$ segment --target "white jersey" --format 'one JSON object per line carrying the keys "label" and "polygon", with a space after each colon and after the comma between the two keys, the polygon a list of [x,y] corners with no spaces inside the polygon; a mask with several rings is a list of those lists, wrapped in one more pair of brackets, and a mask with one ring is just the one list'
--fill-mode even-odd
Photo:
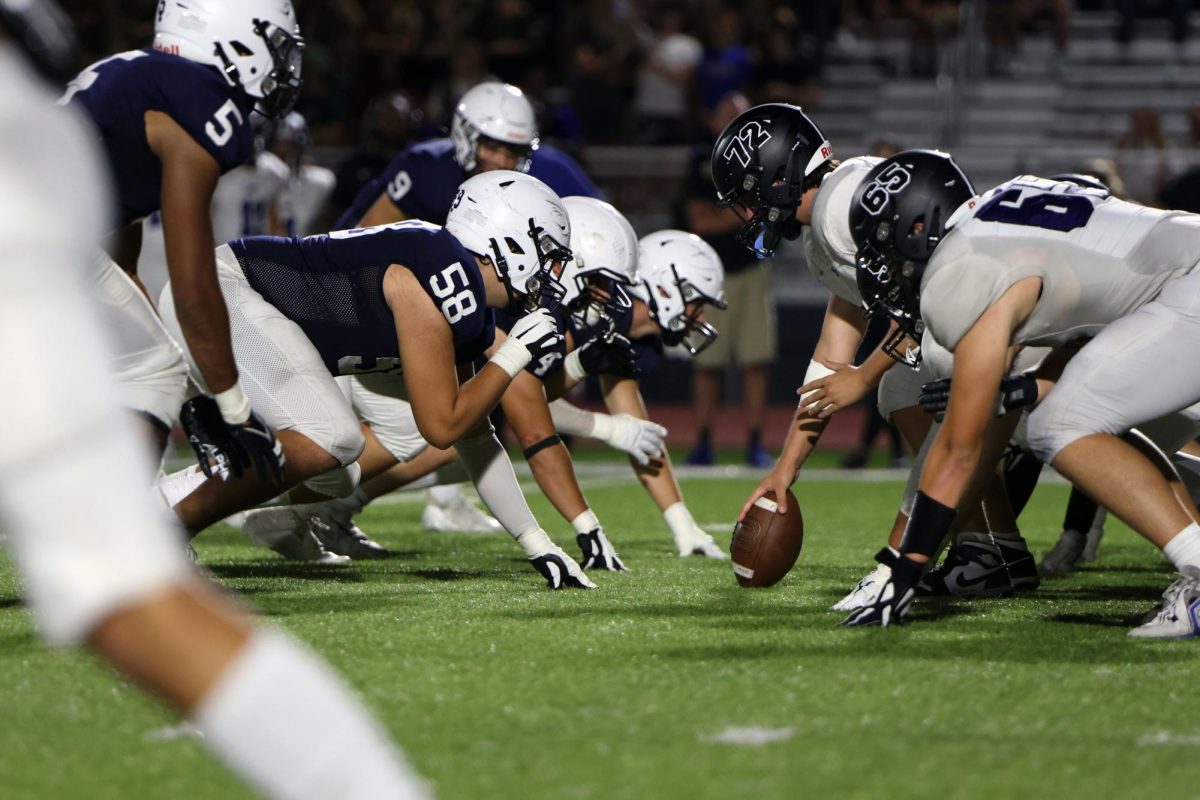
{"label": "white jersey", "polygon": [[1042,292],[1032,314],[1014,334],[1014,343],[1056,346],[1097,335],[1104,327],[1154,299],[1167,281],[1189,272],[1200,260],[1200,215],[1157,210],[1118,200],[1099,190],[1024,175],[1003,184],[960,208],[951,219],[952,228],[931,258],[922,279],[921,310],[924,323],[937,341],[951,351],[982,314],[1018,281],[1034,276],[1042,280]]}
{"label": "white jersey", "polygon": [[803,244],[807,266],[817,280],[834,294],[857,307],[862,307],[862,299],[856,282],[856,248],[849,226],[849,211],[855,191],[868,172],[883,160],[879,158],[864,156],[848,159],[823,179],[813,205],[811,222],[803,231]]}
{"label": "white jersey", "polygon": [[278,218],[285,235],[292,236],[305,236],[319,232],[312,228],[318,216],[325,207],[336,186],[336,177],[332,170],[316,165],[302,165],[298,171],[285,185],[276,199]]}

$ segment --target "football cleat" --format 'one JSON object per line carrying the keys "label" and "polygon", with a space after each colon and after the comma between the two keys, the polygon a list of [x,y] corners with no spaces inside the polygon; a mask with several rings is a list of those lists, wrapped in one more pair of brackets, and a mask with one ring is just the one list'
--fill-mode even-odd
{"label": "football cleat", "polygon": [[1129,637],[1149,639],[1180,638],[1194,638],[1200,635],[1200,569],[1189,566],[1184,568],[1176,579],[1164,593],[1160,607],[1151,619],[1128,632]]}
{"label": "football cleat", "polygon": [[587,576],[575,561],[557,546],[553,546],[551,550],[529,559],[531,564],[547,581],[548,588],[556,590],[564,588],[573,588],[594,589],[598,587]]}
{"label": "football cleat", "polygon": [[425,507],[421,520],[422,528],[428,531],[443,532],[492,533],[503,532],[503,527],[497,520],[478,508],[463,495],[461,502],[455,502],[445,507],[429,504]]}
{"label": "football cleat", "polygon": [[913,587],[901,587],[895,580],[895,576],[890,574],[880,586],[877,594],[872,600],[850,614],[841,624],[847,627],[858,627],[900,625],[904,623],[907,616],[909,607],[916,593]]}
{"label": "football cleat", "polygon": [[291,560],[313,562],[325,565],[343,565],[352,562],[349,557],[329,552],[313,534],[310,525],[310,515],[300,512],[288,507],[257,509],[247,513],[242,532],[255,544],[269,548]]}
{"label": "football cleat", "polygon": [[891,567],[899,556],[899,552],[889,547],[885,547],[875,555],[875,559],[878,563],[877,567],[861,579],[854,589],[833,606],[830,610],[841,611],[852,611],[860,609],[873,602],[878,595],[881,587],[891,577]]}
{"label": "football cleat", "polygon": [[588,532],[577,535],[576,539],[582,553],[582,566],[584,570],[598,568],[610,571],[618,572],[627,570],[611,543],[605,535],[602,528],[598,527]]}
{"label": "football cleat", "polygon": [[931,570],[917,586],[917,595],[925,597],[986,597],[1007,596],[1017,591],[1033,591],[1040,583],[1035,563],[1024,539],[994,539],[986,533],[963,533],[948,550],[942,563]]}
{"label": "football cleat", "polygon": [[310,518],[310,530],[319,542],[330,552],[355,559],[374,559],[387,557],[389,554],[386,548],[370,539],[366,534],[351,521],[347,526],[321,516],[319,512]]}

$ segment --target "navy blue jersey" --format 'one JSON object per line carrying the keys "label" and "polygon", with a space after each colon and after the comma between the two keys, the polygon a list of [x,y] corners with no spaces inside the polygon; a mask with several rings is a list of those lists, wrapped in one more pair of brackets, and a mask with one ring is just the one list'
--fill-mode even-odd
{"label": "navy blue jersey", "polygon": [[[381,175],[364,186],[350,207],[337,221],[337,228],[347,228],[356,226],[383,193],[409,218],[444,224],[459,187],[468,177],[454,158],[454,147],[449,138],[442,138],[419,143],[408,147],[393,159]],[[601,198],[600,191],[576,162],[563,152],[544,144],[533,152],[529,174],[545,183],[561,197],[580,195]]]}
{"label": "navy blue jersey", "polygon": [[61,101],[81,107],[91,119],[102,140],[117,187],[120,221],[123,226],[161,210],[162,164],[146,142],[145,112],[158,111],[168,115],[217,161],[223,174],[243,164],[253,156],[253,137],[249,123],[252,101],[243,93],[229,86],[215,69],[181,57],[151,50],[136,50],[116,55],[85,68],[68,87]]}
{"label": "navy blue jersey", "polygon": [[442,312],[452,332],[457,363],[470,363],[493,343],[495,336],[494,313],[486,306],[483,279],[473,257],[445,229],[422,222],[409,221],[388,225],[342,231],[303,238],[249,237],[229,243],[251,286],[301,328],[320,354],[328,369],[335,375],[399,370],[401,363],[393,312],[384,300],[383,281],[387,268],[396,263],[409,269]]}

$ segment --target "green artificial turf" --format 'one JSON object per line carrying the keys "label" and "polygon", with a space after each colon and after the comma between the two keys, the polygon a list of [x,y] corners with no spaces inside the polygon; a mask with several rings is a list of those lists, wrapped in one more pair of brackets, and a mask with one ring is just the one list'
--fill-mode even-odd
{"label": "green artificial turf", "polygon": [[[310,642],[350,679],[443,798],[1186,798],[1200,796],[1195,767],[1200,746],[1200,704],[1195,691],[1198,642],[1138,642],[1124,636],[1132,619],[1152,606],[1170,578],[1157,551],[1112,521],[1098,562],[1025,598],[916,607],[913,624],[901,629],[849,630],[837,627],[842,615],[826,610],[865,572],[893,517],[899,483],[801,482],[796,488],[807,522],[807,544],[795,571],[774,590],[739,590],[725,562],[676,559],[665,524],[638,487],[604,481],[586,492],[632,572],[596,575],[599,591],[547,592],[507,537],[420,533],[417,504],[375,505],[361,524],[396,553],[386,561],[326,569],[287,563],[248,546],[238,533],[223,527],[196,540],[203,563],[272,621]],[[19,601],[12,566],[0,562],[0,796],[8,800],[31,798],[233,798],[249,796],[191,737],[173,735],[174,719],[82,653],[43,650]],[[753,483],[749,480],[691,480],[683,487],[700,524],[725,525]],[[1035,550],[1053,543],[1067,495],[1062,486],[1043,486],[1022,521]],[[570,544],[567,528],[535,494],[533,508],[560,543]],[[758,746],[721,742],[748,727],[778,738]]]}

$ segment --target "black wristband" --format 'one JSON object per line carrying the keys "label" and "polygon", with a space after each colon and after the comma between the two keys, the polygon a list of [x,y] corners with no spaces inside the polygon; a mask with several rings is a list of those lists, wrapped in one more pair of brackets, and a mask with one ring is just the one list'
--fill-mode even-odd
{"label": "black wristband", "polygon": [[901,553],[914,553],[931,558],[936,554],[943,540],[949,534],[951,525],[956,515],[956,510],[933,499],[921,491],[917,491],[912,513],[907,524],[901,546]]}
{"label": "black wristband", "polygon": [[527,461],[539,452],[547,448],[561,443],[561,439],[559,435],[555,433],[524,449],[523,454]]}

